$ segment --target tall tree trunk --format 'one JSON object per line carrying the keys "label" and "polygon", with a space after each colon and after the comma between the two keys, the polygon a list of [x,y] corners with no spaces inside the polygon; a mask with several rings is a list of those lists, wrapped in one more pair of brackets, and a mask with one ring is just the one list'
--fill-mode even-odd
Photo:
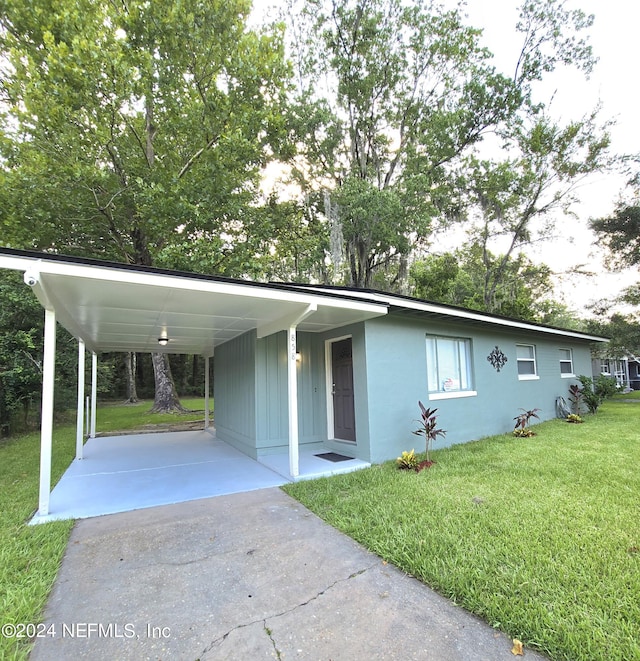
{"label": "tall tree trunk", "polygon": [[[151,411],[155,413],[180,412],[188,411],[180,403],[171,371],[168,355],[160,353],[151,353],[155,379],[155,393],[154,404]],[[155,162],[155,153],[153,141],[156,133],[153,115],[154,106],[153,89],[153,83],[150,81],[145,101],[145,132],[146,138],[145,151],[149,170],[153,169]],[[148,260],[150,265],[151,259],[146,238],[142,232],[139,236],[134,237],[140,240],[140,248],[136,247]],[[144,236],[144,240],[139,239]]]}
{"label": "tall tree trunk", "polygon": [[181,405],[178,396],[173,379],[169,362],[168,355],[160,353],[151,353],[155,379],[155,395],[153,407],[150,412],[157,413],[187,412],[188,410]]}
{"label": "tall tree trunk", "polygon": [[127,394],[126,403],[132,403],[130,404],[138,403],[138,399],[136,382],[137,362],[137,356],[135,352],[129,352],[125,354],[125,364],[126,380]]}

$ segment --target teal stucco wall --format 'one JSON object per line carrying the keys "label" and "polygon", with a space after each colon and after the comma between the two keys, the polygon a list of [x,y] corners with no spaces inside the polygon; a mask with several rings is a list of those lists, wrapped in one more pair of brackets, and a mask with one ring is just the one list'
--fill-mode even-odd
{"label": "teal stucco wall", "polygon": [[[215,357],[215,424],[217,437],[254,458],[266,454],[286,452],[288,447],[288,419],[287,344],[285,331],[258,340],[254,330],[218,347]],[[316,444],[320,447],[326,428],[326,409],[324,367],[324,355],[321,343],[316,335],[299,332],[298,337],[298,351],[302,355],[297,367],[298,388],[299,445],[301,449]]]}
{"label": "teal stucco wall", "polygon": [[256,387],[256,331],[250,331],[220,346],[216,351],[214,362],[214,421],[217,437],[235,447],[251,457],[256,458],[256,409],[255,405]]}
{"label": "teal stucco wall", "polygon": [[[539,408],[541,421],[555,417],[555,402],[558,395],[567,398],[569,385],[578,381],[574,378],[563,377],[560,372],[560,348],[572,348],[575,375],[591,373],[589,342],[531,332],[524,332],[462,322],[433,321],[392,314],[366,322],[367,388],[369,395],[369,426],[372,431],[370,456],[373,463],[397,457],[404,450],[424,451],[424,439],[410,433],[418,427],[418,399],[428,407],[438,408],[438,426],[448,431],[446,437],[438,441],[434,447],[442,447],[512,430],[515,417],[522,409]],[[430,399],[428,391],[426,338],[428,334],[471,339],[471,362],[474,396],[445,399]],[[533,344],[536,348],[538,379],[524,380],[518,377],[516,344]],[[507,362],[499,373],[486,358],[496,345],[507,357]]]}
{"label": "teal stucco wall", "polygon": [[[375,463],[395,458],[404,450],[424,451],[424,440],[410,433],[418,426],[418,400],[438,411],[438,424],[448,432],[434,447],[442,447],[512,430],[515,416],[523,409],[539,408],[542,420],[555,417],[555,401],[558,396],[568,397],[568,385],[578,382],[576,378],[562,377],[560,370],[560,349],[572,348],[575,375],[592,373],[589,342],[531,331],[521,331],[461,321],[455,322],[393,314],[320,334],[298,332],[298,347],[301,357],[297,367],[298,381],[299,444],[301,449],[325,448]],[[286,358],[286,333],[281,332],[259,340],[254,330],[217,348],[215,359],[215,421],[218,437],[253,457],[288,451],[288,400]],[[470,339],[473,396],[430,400],[427,381],[427,334]],[[352,337],[356,443],[333,439],[328,410],[329,391],[327,358],[331,341],[346,337]],[[525,380],[518,377],[516,344],[532,344],[536,347],[537,378]],[[496,345],[507,357],[507,362],[499,373],[486,359]]]}

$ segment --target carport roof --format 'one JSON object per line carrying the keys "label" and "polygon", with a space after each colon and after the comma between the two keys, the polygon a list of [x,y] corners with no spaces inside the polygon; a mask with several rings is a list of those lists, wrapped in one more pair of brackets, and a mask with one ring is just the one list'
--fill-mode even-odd
{"label": "carport roof", "polygon": [[[275,284],[261,283],[42,253],[0,248],[0,267],[24,271],[26,283],[31,285],[44,308],[56,311],[56,319],[75,337],[84,341],[88,349],[94,352],[129,351],[143,352],[158,351],[176,353],[212,355],[214,347],[255,328],[259,338],[288,328],[304,316],[297,328],[302,331],[320,332],[386,314],[388,307],[385,303],[366,300],[333,292],[297,291]],[[169,339],[166,347],[159,346],[158,339],[164,335]]]}

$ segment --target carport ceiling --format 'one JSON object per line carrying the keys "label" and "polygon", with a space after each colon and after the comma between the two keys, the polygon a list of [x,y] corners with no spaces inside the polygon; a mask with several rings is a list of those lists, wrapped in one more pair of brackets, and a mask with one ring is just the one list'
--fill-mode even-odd
{"label": "carport ceiling", "polygon": [[[297,328],[302,331],[320,332],[385,314],[388,306],[345,297],[294,291],[283,287],[97,262],[0,249],[0,266],[25,271],[25,281],[31,277],[33,290],[44,307],[55,310],[57,320],[74,336],[84,340],[88,349],[95,352],[130,351],[141,352],[162,351],[172,353],[212,355],[214,347],[255,328],[260,336],[286,329],[304,313],[309,313]],[[169,339],[166,347],[159,346],[158,339],[164,335]]]}

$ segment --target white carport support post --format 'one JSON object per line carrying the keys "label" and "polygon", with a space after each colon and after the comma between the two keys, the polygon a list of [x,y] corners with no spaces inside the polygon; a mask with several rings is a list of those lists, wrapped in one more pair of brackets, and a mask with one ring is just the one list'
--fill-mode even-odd
{"label": "white carport support post", "polygon": [[53,421],[54,397],[56,337],[56,318],[54,310],[45,309],[43,373],[41,424],[40,482],[39,489],[39,515],[44,516],[48,515],[49,509],[51,478],[51,468]]}
{"label": "white carport support post", "polygon": [[287,362],[288,384],[288,410],[289,432],[289,470],[291,477],[297,477],[299,474],[299,441],[298,418],[297,375],[297,363],[296,359],[297,349],[297,326],[295,325],[288,328],[287,345],[288,343]]}
{"label": "white carport support post", "polygon": [[287,345],[288,407],[289,437],[289,471],[292,478],[299,477],[299,444],[298,411],[297,372],[297,325],[317,310],[316,304],[309,304],[306,309],[292,320],[287,331]]}
{"label": "white carport support post", "polygon": [[79,338],[78,345],[78,373],[77,396],[77,414],[76,437],[76,459],[83,459],[84,433],[83,435],[84,421],[84,401],[85,379],[85,344],[83,340]]}
{"label": "white carport support post", "polygon": [[209,356],[205,356],[205,417],[204,428],[208,430],[210,423],[210,384],[209,369],[210,365]]}
{"label": "white carport support post", "polygon": [[91,409],[90,432],[90,438],[95,438],[96,432],[96,418],[97,396],[97,354],[92,352],[92,372],[91,395]]}

